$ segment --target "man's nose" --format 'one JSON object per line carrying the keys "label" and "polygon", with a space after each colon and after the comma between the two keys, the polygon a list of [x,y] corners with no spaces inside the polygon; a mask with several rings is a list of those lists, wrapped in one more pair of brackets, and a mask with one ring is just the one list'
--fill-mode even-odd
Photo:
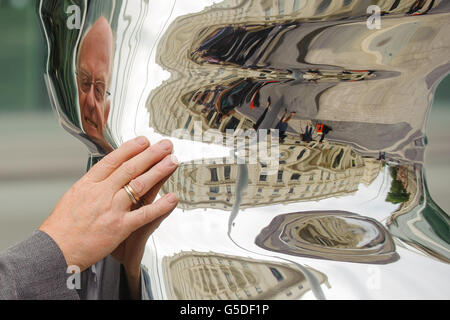
{"label": "man's nose", "polygon": [[88,106],[93,107],[95,107],[95,91],[94,93],[95,88],[94,85],[91,84],[89,90],[86,94],[87,94],[87,102]]}

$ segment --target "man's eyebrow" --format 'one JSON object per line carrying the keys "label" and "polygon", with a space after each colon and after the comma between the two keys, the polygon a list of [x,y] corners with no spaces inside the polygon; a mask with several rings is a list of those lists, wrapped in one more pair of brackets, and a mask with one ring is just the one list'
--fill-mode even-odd
{"label": "man's eyebrow", "polygon": [[105,84],[106,84],[106,80],[104,78],[100,78],[92,79],[92,75],[81,67],[78,67],[78,70],[79,72],[84,74],[88,76],[93,80],[96,82],[101,82]]}

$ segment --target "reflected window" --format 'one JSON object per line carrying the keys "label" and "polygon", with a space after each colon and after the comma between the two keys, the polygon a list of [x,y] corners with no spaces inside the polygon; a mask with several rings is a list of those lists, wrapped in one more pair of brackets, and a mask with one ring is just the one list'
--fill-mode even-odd
{"label": "reflected window", "polygon": [[284,10],[285,2],[284,0],[278,0],[279,15],[280,14],[284,14]]}
{"label": "reflected window", "polygon": [[284,278],[280,272],[279,271],[279,270],[273,267],[269,267],[270,270],[274,276],[279,282],[283,280]]}
{"label": "reflected window", "polygon": [[316,13],[316,14],[320,14],[324,12],[329,6],[331,4],[331,0],[323,0],[319,5],[317,8]]}
{"label": "reflected window", "polygon": [[213,193],[219,193],[219,187],[217,186],[213,186],[215,187],[210,187],[210,192]]}
{"label": "reflected window", "polygon": [[210,168],[211,176],[211,181],[216,182],[218,181],[217,168]]}
{"label": "reflected window", "polygon": [[283,170],[279,170],[278,173],[277,182],[283,182]]}
{"label": "reflected window", "polygon": [[229,273],[228,272],[224,272],[224,275],[229,285],[232,285],[233,283],[231,279],[231,277]]}
{"label": "reflected window", "polygon": [[306,149],[303,149],[299,154],[297,157],[297,160],[300,160],[302,158],[306,151]]}
{"label": "reflected window", "polygon": [[184,129],[187,129],[188,128],[190,123],[192,119],[192,117],[193,116],[189,115],[188,119],[185,125]]}
{"label": "reflected window", "polygon": [[333,168],[337,168],[338,167],[343,156],[344,151],[342,148],[336,157],[334,161],[332,166]]}
{"label": "reflected window", "polygon": [[238,120],[240,119],[238,119],[233,116],[228,122],[225,128],[226,129],[230,129],[235,130],[238,126],[240,121]]}
{"label": "reflected window", "polygon": [[215,110],[211,110],[207,116],[207,118],[208,122],[209,122],[215,113]]}
{"label": "reflected window", "polygon": [[297,173],[294,173],[293,175],[292,173],[291,180],[299,180],[301,176],[301,175]]}
{"label": "reflected window", "polygon": [[224,169],[224,174],[225,180],[230,180],[230,176],[231,168],[230,166],[225,166]]}

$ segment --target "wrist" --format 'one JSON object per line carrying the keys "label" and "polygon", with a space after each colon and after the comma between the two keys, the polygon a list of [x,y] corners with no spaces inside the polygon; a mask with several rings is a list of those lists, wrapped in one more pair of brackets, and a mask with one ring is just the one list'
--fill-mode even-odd
{"label": "wrist", "polygon": [[141,273],[140,266],[131,268],[124,266],[126,279],[127,279],[128,288],[130,296],[132,300],[140,300],[141,298],[140,287]]}
{"label": "wrist", "polygon": [[124,268],[127,275],[130,279],[138,279],[140,276],[141,268],[140,270],[140,265],[130,265],[124,264]]}
{"label": "wrist", "polygon": [[82,272],[90,266],[83,262],[82,257],[77,257],[79,256],[73,246],[69,242],[64,240],[64,236],[59,236],[59,233],[51,229],[53,228],[48,227],[43,224],[37,229],[40,231],[45,233],[55,242],[65,259],[67,266],[77,266]]}

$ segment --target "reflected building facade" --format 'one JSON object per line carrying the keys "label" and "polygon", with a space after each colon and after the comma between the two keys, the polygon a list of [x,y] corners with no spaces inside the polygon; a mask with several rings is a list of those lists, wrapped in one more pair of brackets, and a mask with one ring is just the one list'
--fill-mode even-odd
{"label": "reflected building facade", "polygon": [[[164,275],[168,299],[195,300],[267,300],[282,299],[287,300],[298,299],[311,289],[308,278],[293,264],[275,262],[209,252],[189,251],[191,252],[182,252],[163,259]],[[328,279],[325,274],[308,267],[307,270],[317,279],[319,284],[325,283],[329,287]]]}
{"label": "reflected building facade", "polygon": [[[287,132],[297,137],[304,129],[306,119],[332,126],[328,139],[349,143],[363,154],[376,156],[381,149],[391,157],[423,162],[423,150],[416,142],[424,137],[423,128],[430,99],[428,92],[446,72],[444,52],[448,52],[448,34],[439,31],[447,22],[446,18],[427,15],[411,16],[408,12],[418,5],[416,1],[377,1],[383,12],[403,13],[407,15],[383,20],[384,28],[377,30],[368,29],[366,24],[357,20],[327,21],[352,12],[354,18],[365,13],[357,1],[308,1],[301,4],[258,1],[225,1],[201,12],[175,20],[165,33],[158,47],[157,63],[172,73],[171,78],[150,94],[147,104],[150,115],[150,125],[161,133],[170,135],[173,130],[186,127],[189,131],[194,121],[202,121],[204,131],[212,127],[237,129],[253,127],[262,112],[261,108],[252,109],[247,98],[233,105],[233,114],[225,113],[217,107],[202,114],[192,97],[201,92],[214,91],[218,88],[229,88],[241,81],[266,82],[260,89],[261,106],[269,96],[272,100],[271,110],[260,128],[274,128],[284,108],[298,112],[289,123]],[[257,44],[251,54],[237,43],[246,37]],[[217,52],[218,48],[227,44],[235,54]],[[228,45],[220,34],[226,33],[227,27],[232,29]],[[423,7],[437,7],[439,2],[422,3]],[[317,19],[314,24],[307,24],[305,18]],[[271,29],[259,36],[258,32],[267,28]],[[320,19],[320,11],[328,18]],[[274,11],[281,10],[278,17]],[[311,77],[317,75],[320,81]],[[346,73],[350,78],[343,78]]]}
{"label": "reflected building facade", "polygon": [[[338,197],[351,195],[357,191],[360,184],[370,185],[377,177],[382,167],[381,162],[375,159],[362,157],[349,146],[330,142],[322,143],[315,142],[305,143],[299,141],[294,145],[284,144],[280,145],[280,156],[278,172],[274,174],[267,174],[265,163],[247,164],[249,175],[247,188],[242,194],[243,199],[240,205],[241,209],[274,204],[284,204],[305,201],[317,201],[331,197]],[[179,207],[186,210],[201,208],[215,208],[225,210],[231,210],[236,198],[235,189],[238,173],[238,164],[227,164],[224,160],[219,164],[198,165],[194,164],[182,164],[162,188],[162,193],[176,192],[179,196]]]}

